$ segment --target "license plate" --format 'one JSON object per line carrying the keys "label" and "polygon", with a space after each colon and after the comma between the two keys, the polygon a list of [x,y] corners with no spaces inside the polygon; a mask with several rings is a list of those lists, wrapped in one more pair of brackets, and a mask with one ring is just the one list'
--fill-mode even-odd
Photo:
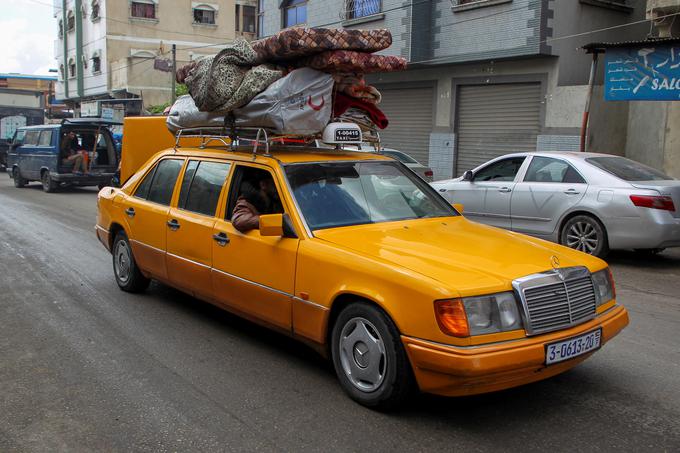
{"label": "license plate", "polygon": [[599,349],[601,342],[601,329],[594,330],[585,334],[555,343],[547,344],[545,348],[546,354],[546,365],[558,363],[593,351]]}

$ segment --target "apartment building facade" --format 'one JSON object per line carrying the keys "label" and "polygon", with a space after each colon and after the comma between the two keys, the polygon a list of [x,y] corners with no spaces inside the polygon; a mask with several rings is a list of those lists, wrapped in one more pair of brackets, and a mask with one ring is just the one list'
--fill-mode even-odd
{"label": "apartment building facade", "polygon": [[138,99],[144,108],[169,102],[172,97],[172,45],[176,46],[176,63],[178,67],[196,58],[214,55],[225,45],[240,37],[250,39],[255,36],[256,20],[256,0],[210,0],[206,2],[185,0],[54,0],[54,15],[58,33],[55,43],[55,53],[59,70],[55,96],[79,110],[81,104],[103,99]]}
{"label": "apartment building facade", "polygon": [[[368,78],[383,94],[382,108],[391,124],[381,135],[385,145],[405,151],[433,168],[436,180],[458,176],[486,160],[509,152],[539,150],[579,150],[581,124],[586,100],[591,59],[580,47],[591,41],[623,41],[633,36],[641,40],[649,31],[649,24],[621,25],[645,19],[645,0],[354,0],[260,0],[258,14],[259,36],[268,36],[288,26],[315,26],[361,28],[389,28],[393,36],[393,46],[382,53],[406,57],[410,68],[403,72],[373,75]],[[602,94],[602,66],[601,62],[595,83],[587,142],[587,150],[634,156],[644,162],[644,153],[627,149],[628,103],[604,102]]]}

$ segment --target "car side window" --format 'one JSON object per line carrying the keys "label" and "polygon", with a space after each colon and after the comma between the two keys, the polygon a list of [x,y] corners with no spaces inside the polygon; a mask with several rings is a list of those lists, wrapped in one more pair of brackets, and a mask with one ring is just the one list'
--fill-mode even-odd
{"label": "car side window", "polygon": [[485,167],[474,174],[474,181],[513,181],[526,158],[524,156],[520,156],[501,160]]}
{"label": "car side window", "polygon": [[178,207],[185,210],[205,215],[214,216],[216,211],[218,201],[221,191],[230,169],[231,163],[204,161],[190,161],[185,172],[180,193]]}
{"label": "car side window", "polygon": [[578,172],[568,163],[559,159],[537,156],[532,159],[524,179],[525,182],[538,182],[561,183],[586,183]]}
{"label": "car side window", "polygon": [[239,165],[236,166],[229,191],[229,198],[225,215],[227,220],[231,220],[233,210],[239,198],[243,198],[255,207],[260,214],[269,214],[284,213],[282,203],[272,175],[269,171],[258,168]]}
{"label": "car side window", "polygon": [[38,144],[39,139],[40,131],[36,130],[28,130],[26,134],[25,139],[23,144],[26,145],[30,145],[34,146]]}
{"label": "car side window", "polygon": [[39,146],[49,146],[51,145],[52,135],[52,130],[43,130],[40,134],[38,145]]}
{"label": "car side window", "polygon": [[25,130],[17,130],[16,134],[12,143],[13,145],[17,146],[21,146],[23,143],[25,138],[26,132]]}
{"label": "car side window", "polygon": [[177,159],[164,159],[159,162],[153,170],[149,173],[138,187],[134,195],[135,197],[145,199],[152,202],[164,205],[169,205],[176,182],[180,171],[183,164],[183,160]]}

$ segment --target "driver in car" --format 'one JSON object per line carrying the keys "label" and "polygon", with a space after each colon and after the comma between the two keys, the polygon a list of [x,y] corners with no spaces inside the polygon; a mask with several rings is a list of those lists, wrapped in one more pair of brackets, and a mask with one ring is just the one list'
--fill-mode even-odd
{"label": "driver in car", "polygon": [[259,217],[263,214],[283,213],[283,207],[277,192],[274,180],[270,177],[256,181],[257,189],[250,182],[244,182],[241,187],[241,193],[233,210],[231,219],[234,227],[239,231],[243,233],[253,229],[259,229]]}

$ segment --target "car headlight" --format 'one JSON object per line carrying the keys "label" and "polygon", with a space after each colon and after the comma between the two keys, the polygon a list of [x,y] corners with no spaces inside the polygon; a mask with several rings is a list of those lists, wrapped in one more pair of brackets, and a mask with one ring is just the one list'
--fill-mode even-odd
{"label": "car headlight", "polygon": [[602,270],[594,273],[593,272],[592,277],[594,285],[597,307],[612,300],[616,297],[614,282],[611,272],[609,268],[606,268]]}
{"label": "car headlight", "polygon": [[504,332],[522,328],[522,320],[513,292],[505,292],[484,296],[471,297],[459,299],[435,301],[435,314],[441,330],[446,334],[458,337]]}

